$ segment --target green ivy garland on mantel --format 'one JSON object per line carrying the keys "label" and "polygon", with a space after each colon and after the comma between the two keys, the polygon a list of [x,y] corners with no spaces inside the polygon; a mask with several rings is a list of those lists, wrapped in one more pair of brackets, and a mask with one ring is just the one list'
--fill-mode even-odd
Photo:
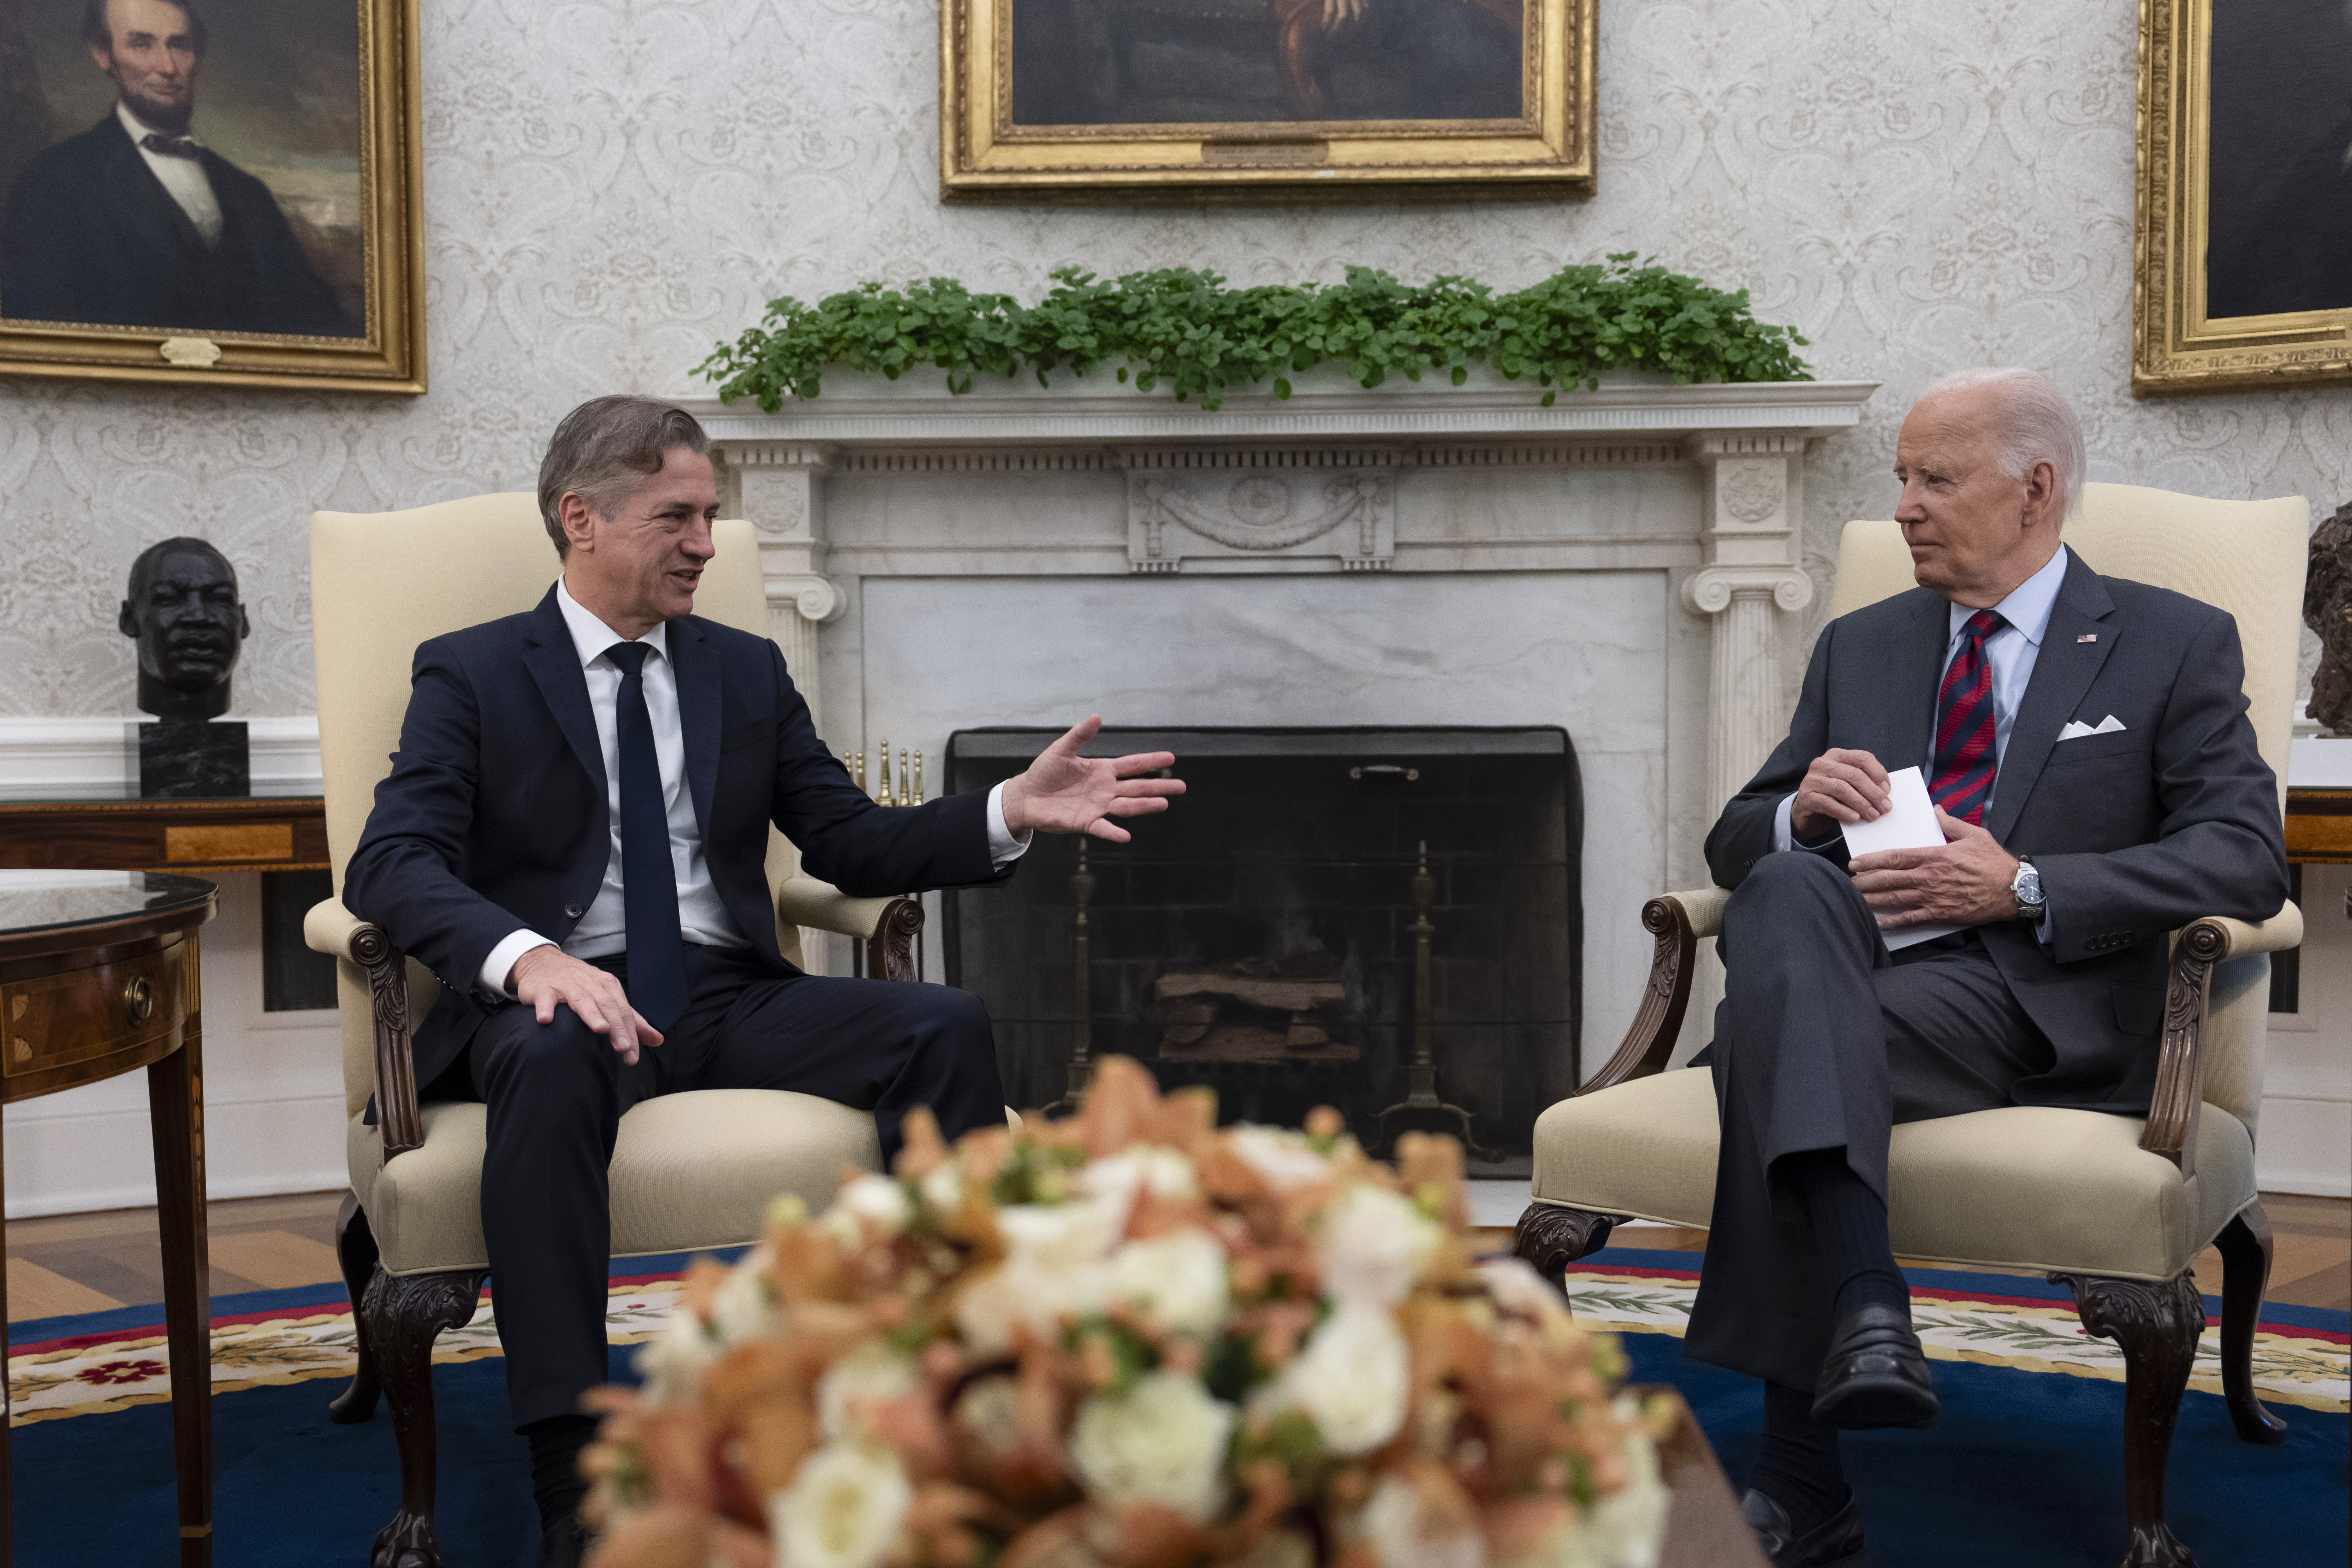
{"label": "green ivy garland on mantel", "polygon": [[1055,288],[1034,307],[938,278],[899,290],[870,282],[808,306],[790,296],[772,301],[761,325],[719,346],[698,370],[730,402],[750,396],[772,415],[784,398],[816,399],[824,372],[836,366],[895,379],[925,364],[944,370],[950,393],[968,393],[980,374],[1084,373],[1108,363],[1144,393],[1166,381],[1174,395],[1216,410],[1226,390],[1272,381],[1276,397],[1290,396],[1289,375],[1333,363],[1368,389],[1396,374],[1417,382],[1424,370],[1444,371],[1462,385],[1471,364],[1488,363],[1508,380],[1532,376],[1549,407],[1559,388],[1596,386],[1601,373],[1626,368],[1664,372],[1678,383],[1811,380],[1795,349],[1809,342],[1790,328],[1756,321],[1746,291],[1727,293],[1622,252],[1600,265],[1571,266],[1526,289],[1503,294],[1472,279],[1446,276],[1415,288],[1371,268],[1349,267],[1343,284],[1229,288],[1216,273],[1172,268],[1102,279],[1073,266],[1054,271]]}

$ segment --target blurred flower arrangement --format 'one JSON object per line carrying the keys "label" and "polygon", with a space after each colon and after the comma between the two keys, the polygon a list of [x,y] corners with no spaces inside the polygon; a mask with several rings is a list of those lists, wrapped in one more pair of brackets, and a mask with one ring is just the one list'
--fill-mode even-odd
{"label": "blurred flower arrangement", "polygon": [[1162,1099],[1144,1068],[1111,1058],[1071,1120],[972,1131],[950,1149],[927,1118],[910,1118],[895,1175],[857,1174],[821,1216],[780,1198],[765,1240],[733,1267],[699,1262],[665,1332],[640,1353],[644,1388],[599,1392],[606,1420],[588,1455],[598,1568],[1643,1568],[1655,1562],[1668,1509],[1654,1446],[1667,1415],[1612,1389],[1624,1366],[1615,1341],[1580,1330],[1551,1289],[1518,1262],[1472,1262],[1459,1150],[1451,1139],[1406,1135],[1394,1169],[1368,1158],[1326,1109],[1301,1132],[1215,1125],[1213,1098],[1190,1089]]}

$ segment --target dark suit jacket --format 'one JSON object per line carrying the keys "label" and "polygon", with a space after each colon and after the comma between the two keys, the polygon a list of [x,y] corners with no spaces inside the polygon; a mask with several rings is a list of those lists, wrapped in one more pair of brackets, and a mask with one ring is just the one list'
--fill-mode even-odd
{"label": "dark suit jacket", "polygon": [[[2011,853],[2034,861],[2050,905],[2052,946],[2046,951],[2021,920],[1980,927],[1983,941],[2021,1005],[2056,1048],[2054,1069],[2018,1085],[2017,1101],[2144,1114],[2154,1080],[2165,997],[2168,932],[2206,914],[2263,920],[2280,910],[2289,889],[2275,778],[2260,756],[2245,708],[2242,648],[2231,616],[2179,594],[2097,574],[2076,555],[2070,560],[2001,763],[1984,826]],[[1949,632],[1948,600],[1919,587],[1832,621],[1816,643],[1790,733],[1748,786],[1727,805],[1705,847],[1716,882],[1736,889],[1758,858],[1771,852],[1777,803],[1796,789],[1811,761],[1832,746],[1867,750],[1890,770],[1929,764],[1935,697]],[[2124,731],[2058,742],[2058,731],[2073,719],[2095,726],[2112,713]],[[1844,864],[1842,838],[1822,852]]]}
{"label": "dark suit jacket", "polygon": [[[447,989],[414,1039],[417,1083],[427,1084],[462,1051],[486,1014],[476,989],[480,968],[495,944],[521,927],[563,942],[596,898],[611,851],[607,784],[589,693],[575,647],[551,589],[535,610],[434,638],[418,647],[399,748],[345,874],[344,904],[433,971]],[[712,881],[741,933],[773,969],[791,973],[775,943],[773,899],[762,868],[771,822],[798,845],[807,871],[858,897],[1006,880],[991,868],[983,795],[948,796],[908,808],[879,808],[821,742],[773,643],[691,615],[667,623],[667,645],[677,681],[688,781]]]}
{"label": "dark suit jacket", "polygon": [[222,332],[355,337],[360,331],[312,266],[267,185],[206,149],[201,158],[224,217],[218,242],[208,247],[110,110],[95,128],[46,149],[20,176],[0,230],[0,314],[13,319]]}

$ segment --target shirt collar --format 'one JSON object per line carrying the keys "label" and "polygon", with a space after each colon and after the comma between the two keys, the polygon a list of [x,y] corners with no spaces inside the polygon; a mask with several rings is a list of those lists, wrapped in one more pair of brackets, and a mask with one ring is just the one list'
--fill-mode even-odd
{"label": "shirt collar", "polygon": [[[2042,642],[2067,568],[2068,553],[2063,542],[2048,563],[1993,607],[2008,626],[2018,630],[2037,649]],[[1957,604],[1950,605],[1950,636],[1957,637],[1969,617],[1976,613],[1971,607]]]}
{"label": "shirt collar", "polygon": [[[142,144],[145,137],[150,133],[170,137],[173,134],[148,125],[129,110],[119,98],[116,106],[117,118],[135,145]],[[184,130],[177,134],[177,139],[185,140],[200,147],[204,145],[192,131]]]}
{"label": "shirt collar", "polygon": [[[560,576],[556,587],[556,599],[583,668],[604,655],[614,643],[626,640],[571,595],[563,580]],[[667,658],[666,624],[657,625],[642,638],[636,639],[654,649],[666,661]]]}

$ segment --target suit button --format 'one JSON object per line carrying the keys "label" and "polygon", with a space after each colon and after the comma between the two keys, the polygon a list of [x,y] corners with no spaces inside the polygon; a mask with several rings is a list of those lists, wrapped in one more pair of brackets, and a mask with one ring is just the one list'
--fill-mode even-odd
{"label": "suit button", "polygon": [[568,918],[576,919],[580,918],[583,912],[583,906],[577,903],[569,903],[564,906],[564,913]]}

